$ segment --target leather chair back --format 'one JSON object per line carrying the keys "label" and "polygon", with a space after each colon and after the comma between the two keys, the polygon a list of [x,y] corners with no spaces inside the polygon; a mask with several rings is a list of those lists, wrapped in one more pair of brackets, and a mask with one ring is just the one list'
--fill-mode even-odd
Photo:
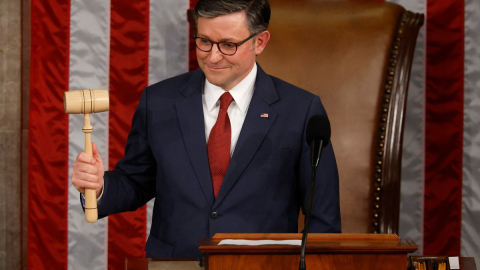
{"label": "leather chair back", "polygon": [[[411,13],[395,3],[367,1],[292,1],[270,0],[272,11],[269,29],[271,38],[265,50],[258,58],[258,62],[266,72],[320,96],[329,116],[332,127],[332,141],[339,169],[342,224],[342,232],[366,233],[370,232],[387,233],[398,233],[400,194],[401,155],[404,115],[409,77],[414,49],[419,29],[423,23],[423,15]],[[303,229],[303,220],[298,223]]]}

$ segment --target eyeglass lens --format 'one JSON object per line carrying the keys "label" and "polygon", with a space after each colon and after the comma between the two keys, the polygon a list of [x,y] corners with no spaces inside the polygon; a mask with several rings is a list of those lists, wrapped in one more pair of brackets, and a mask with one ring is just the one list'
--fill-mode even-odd
{"label": "eyeglass lens", "polygon": [[[228,55],[234,55],[237,49],[237,45],[235,43],[229,42],[221,42],[217,43],[219,49],[221,53]],[[202,51],[208,52],[212,49],[213,45],[213,42],[205,38],[196,38],[196,47]]]}

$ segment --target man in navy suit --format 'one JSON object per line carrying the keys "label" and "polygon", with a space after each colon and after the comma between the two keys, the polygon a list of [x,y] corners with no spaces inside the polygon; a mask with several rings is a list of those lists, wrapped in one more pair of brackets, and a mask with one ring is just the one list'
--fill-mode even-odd
{"label": "man in navy suit", "polygon": [[[270,37],[267,27],[270,17],[270,8],[267,0],[200,0],[195,9],[197,26],[196,41],[198,62],[201,69],[171,78],[148,87],[143,92],[133,119],[124,157],[113,171],[103,172],[103,163],[94,144],[94,158],[79,154],[73,166],[72,182],[82,194],[87,187],[97,191],[99,217],[126,211],[133,211],[155,197],[152,225],[145,249],[148,257],[195,257],[199,255],[197,239],[210,237],[219,232],[246,233],[278,233],[297,232],[297,223],[300,207],[306,212],[311,171],[310,160],[310,149],[305,140],[306,126],[310,117],[317,114],[326,115],[319,97],[266,74],[254,60],[263,51]],[[338,173],[332,147],[330,143],[324,150],[318,169],[310,228],[310,232],[341,232]]]}

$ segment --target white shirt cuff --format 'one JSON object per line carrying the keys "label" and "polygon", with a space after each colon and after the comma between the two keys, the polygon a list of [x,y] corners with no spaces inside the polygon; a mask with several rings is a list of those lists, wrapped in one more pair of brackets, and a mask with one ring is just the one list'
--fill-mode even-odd
{"label": "white shirt cuff", "polygon": [[[84,194],[81,194],[81,202],[83,207],[85,207],[85,199]],[[101,193],[97,199],[97,201],[98,203],[101,199],[102,198],[104,189],[102,187]]]}

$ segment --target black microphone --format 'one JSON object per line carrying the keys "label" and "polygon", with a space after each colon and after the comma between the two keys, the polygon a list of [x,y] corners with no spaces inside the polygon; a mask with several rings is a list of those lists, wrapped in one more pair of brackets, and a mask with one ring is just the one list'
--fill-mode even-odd
{"label": "black microphone", "polygon": [[322,115],[313,115],[309,120],[306,131],[306,138],[307,144],[309,144],[311,148],[311,162],[312,168],[316,168],[318,165],[321,153],[321,149],[328,145],[331,136],[331,132],[330,123],[327,117]]}
{"label": "black microphone", "polygon": [[299,270],[306,270],[305,257],[305,253],[306,243],[311,213],[311,209],[313,200],[313,196],[315,184],[316,170],[318,166],[321,155],[322,149],[327,146],[330,140],[331,132],[330,123],[327,117],[322,115],[313,115],[309,120],[306,131],[306,142],[310,145],[311,153],[311,159],[312,173],[311,178],[310,193],[305,224],[303,232],[302,242],[301,247],[301,256],[299,266]]}

